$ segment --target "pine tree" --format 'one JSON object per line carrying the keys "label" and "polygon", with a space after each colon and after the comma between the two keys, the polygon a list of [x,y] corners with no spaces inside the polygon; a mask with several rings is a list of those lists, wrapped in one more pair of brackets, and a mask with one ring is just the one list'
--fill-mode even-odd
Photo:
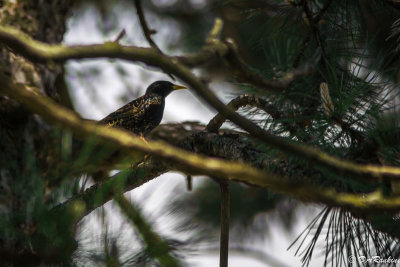
{"label": "pine tree", "polygon": [[[86,263],[120,266],[145,265],[181,266],[191,254],[185,252],[199,242],[221,235],[221,266],[227,266],[229,231],[232,246],[255,236],[264,236],[272,226],[269,219],[276,215],[288,231],[296,224],[295,211],[315,202],[323,208],[292,246],[293,253],[301,256],[303,265],[308,266],[321,247],[327,266],[360,266],[377,254],[382,260],[399,258],[399,219],[400,135],[398,113],[398,52],[400,5],[392,0],[308,0],[274,1],[208,0],[200,4],[189,1],[173,1],[166,6],[137,0],[118,3],[128,10],[135,10],[149,49],[123,44],[120,40],[133,37],[113,23],[104,23],[104,32],[121,33],[99,45],[61,46],[68,20],[73,12],[86,8],[97,8],[104,19],[115,14],[112,1],[3,1],[0,5],[1,72],[0,77],[0,192],[1,199],[0,258],[6,265],[23,266],[47,264],[82,265]],[[97,58],[120,59],[154,68],[183,83],[218,113],[206,126],[194,121],[161,125],[153,131],[145,143],[135,134],[118,129],[111,129],[80,117],[75,110],[65,78],[65,62]],[[165,236],[158,232],[138,204],[131,202],[124,194],[172,169],[186,174],[189,192],[170,202],[168,208],[182,223],[176,231],[198,231],[198,235],[188,240]],[[104,206],[112,199],[137,235],[138,248],[122,248],[115,236],[109,235],[107,221],[110,216]],[[95,210],[100,211],[97,217],[103,230],[102,250],[91,255],[80,242],[80,222]],[[174,44],[181,54],[176,56],[153,39],[157,31],[148,18],[148,14],[173,21],[179,25],[180,39]],[[212,92],[210,81],[223,80],[236,90],[233,100],[225,106]],[[206,182],[192,188],[190,182],[198,176],[207,176]],[[86,78],[102,72],[94,69],[81,74]],[[119,74],[126,76],[125,69],[116,63]],[[206,237],[201,235],[201,229],[208,229]],[[269,218],[260,224],[259,216]]]}

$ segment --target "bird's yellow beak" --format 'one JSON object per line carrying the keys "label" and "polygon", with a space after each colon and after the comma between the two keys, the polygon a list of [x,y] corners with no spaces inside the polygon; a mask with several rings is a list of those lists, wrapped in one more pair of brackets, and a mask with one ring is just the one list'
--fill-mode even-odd
{"label": "bird's yellow beak", "polygon": [[184,86],[178,85],[173,85],[173,90],[177,90],[188,89]]}

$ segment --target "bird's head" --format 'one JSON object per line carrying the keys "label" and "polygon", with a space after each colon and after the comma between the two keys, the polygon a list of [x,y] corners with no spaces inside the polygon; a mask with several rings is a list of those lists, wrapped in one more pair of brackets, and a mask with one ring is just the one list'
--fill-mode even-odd
{"label": "bird's head", "polygon": [[168,81],[156,81],[149,86],[146,91],[146,94],[156,94],[164,97],[168,96],[171,92],[175,90],[186,89],[186,87],[178,85],[176,85]]}

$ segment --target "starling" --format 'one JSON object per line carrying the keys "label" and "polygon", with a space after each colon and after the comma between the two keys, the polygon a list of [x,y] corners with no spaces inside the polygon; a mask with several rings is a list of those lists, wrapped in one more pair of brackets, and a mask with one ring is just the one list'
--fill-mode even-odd
{"label": "starling", "polygon": [[132,101],[114,112],[113,112],[100,121],[100,123],[105,124],[109,127],[113,127],[122,128],[132,132],[141,136],[142,138],[152,131],[155,127],[159,125],[162,119],[165,105],[165,99],[173,90],[186,89],[186,87],[172,84],[171,82],[165,81],[156,81],[148,87],[144,95]]}

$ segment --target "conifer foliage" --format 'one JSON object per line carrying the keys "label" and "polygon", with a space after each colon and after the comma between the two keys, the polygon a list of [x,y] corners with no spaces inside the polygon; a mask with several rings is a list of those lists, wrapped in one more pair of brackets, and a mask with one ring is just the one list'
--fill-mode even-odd
{"label": "conifer foliage", "polygon": [[[293,231],[301,214],[311,215],[309,224],[290,247],[290,251],[301,259],[302,266],[312,266],[315,255],[324,255],[324,266],[364,266],[366,259],[400,259],[399,189],[400,169],[399,70],[400,4],[393,0],[292,0],[116,1],[25,1],[1,1],[0,8],[0,197],[0,261],[8,266],[36,266],[43,264],[126,266],[183,266],[195,252],[213,251],[216,246],[220,249],[220,266],[227,266],[229,251],[235,251],[246,257],[262,259],[272,266],[284,263],[267,253],[262,245],[256,250],[241,246],[248,241],[261,240],[274,230],[278,221],[287,232]],[[95,64],[81,73],[71,67],[74,63],[100,59],[109,63],[128,89],[129,74],[126,61],[160,73],[191,90],[196,98],[216,112],[206,125],[194,118],[190,121],[162,124],[146,136],[146,140],[124,129],[108,128],[92,120],[82,119],[71,96],[77,95],[76,80],[80,80],[95,104],[98,95],[95,80],[106,72]],[[147,202],[135,203],[124,194],[170,171],[179,171],[185,175],[188,190],[174,189],[160,216],[178,223],[168,236],[141,207]],[[95,12],[105,41],[95,45],[84,44],[62,45],[67,26],[72,27],[74,19],[88,12]],[[225,105],[213,90],[219,82],[231,90],[229,103]],[[136,30],[122,29],[121,19],[128,14],[136,17]],[[86,227],[101,228],[99,237],[90,236],[86,241]],[[125,224],[116,231],[109,230],[115,215]],[[166,45],[156,38],[159,30],[157,25],[167,31]],[[133,40],[140,33],[147,47],[138,47]],[[141,86],[149,85],[145,75],[136,74]],[[127,93],[123,97],[126,103],[139,96]],[[192,181],[204,177],[201,183]],[[121,241],[129,235],[129,242]]]}

